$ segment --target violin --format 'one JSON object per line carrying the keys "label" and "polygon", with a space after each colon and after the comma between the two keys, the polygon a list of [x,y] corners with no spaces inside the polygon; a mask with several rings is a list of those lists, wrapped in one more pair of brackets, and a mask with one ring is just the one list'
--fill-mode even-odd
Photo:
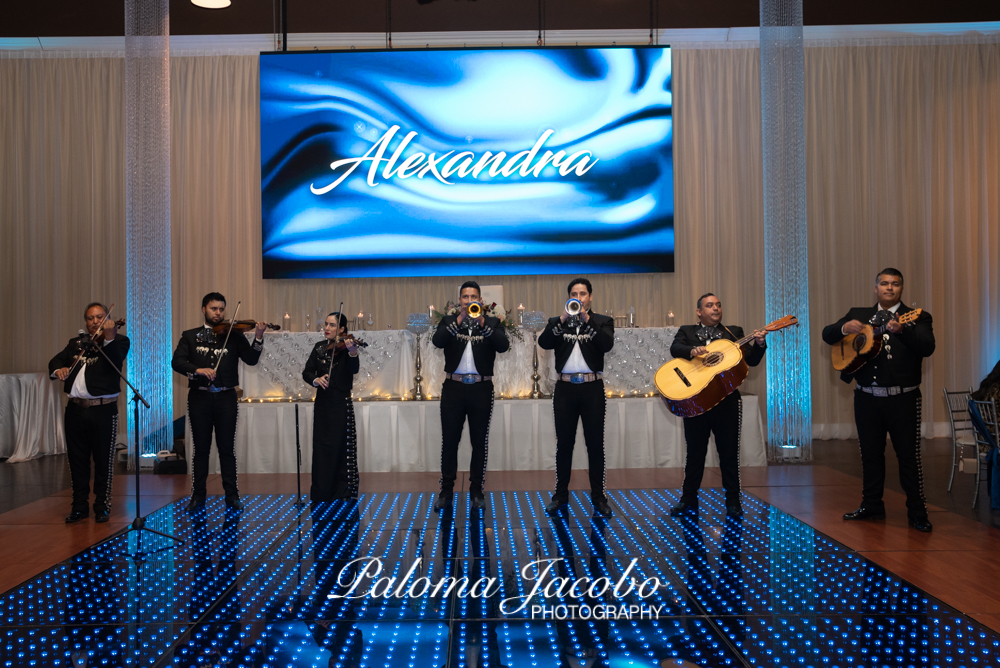
{"label": "violin", "polygon": [[[220,336],[226,333],[232,323],[233,332],[241,334],[256,328],[256,321],[252,320],[239,320],[234,323],[228,320],[225,320],[212,327],[213,333]],[[266,329],[277,331],[281,329],[281,327],[270,323],[266,323]]]}
{"label": "violin", "polygon": [[[74,358],[73,362],[70,366],[70,373],[74,369],[89,349],[91,345],[92,341],[100,340],[104,340],[104,331],[100,331],[100,339],[92,338],[86,341],[86,343],[80,341],[80,351]],[[126,322],[125,318],[121,318],[114,321],[115,328],[124,328]]]}
{"label": "violin", "polygon": [[[115,328],[120,329],[124,327],[126,323],[126,318],[121,318],[114,321]],[[104,335],[103,330],[100,334],[99,338],[94,340],[104,340]]]}
{"label": "violin", "polygon": [[348,341],[353,342],[354,347],[368,347],[368,344],[364,341],[356,337],[352,333],[347,333],[339,338],[337,342],[331,341],[328,345],[327,350],[333,350],[340,351],[346,349]]}

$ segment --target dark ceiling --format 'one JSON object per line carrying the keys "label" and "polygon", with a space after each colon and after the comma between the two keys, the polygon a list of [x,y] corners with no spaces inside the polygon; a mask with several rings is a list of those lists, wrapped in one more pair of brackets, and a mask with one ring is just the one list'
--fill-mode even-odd
{"label": "dark ceiling", "polygon": [[[541,7],[545,30],[650,28],[651,13],[659,29],[739,27],[758,26],[758,3],[752,0],[651,0],[619,0],[388,0],[288,0],[288,31],[292,33],[385,32],[391,14],[391,32],[508,30],[538,30]],[[978,22],[1000,20],[1000,1],[996,0],[866,0],[803,0],[805,25],[837,25]],[[50,0],[30,2],[5,2],[0,10],[0,37],[110,36],[124,34],[124,9],[121,0]],[[188,0],[170,0],[170,33],[177,35],[220,34],[255,34],[275,32],[278,0],[236,0],[225,10],[207,10],[196,7]]]}

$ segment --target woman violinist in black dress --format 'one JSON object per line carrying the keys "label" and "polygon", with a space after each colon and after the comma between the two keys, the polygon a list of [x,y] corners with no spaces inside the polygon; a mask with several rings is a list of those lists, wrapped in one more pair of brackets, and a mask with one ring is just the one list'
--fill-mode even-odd
{"label": "woman violinist in black dress", "polygon": [[347,320],[342,314],[334,312],[327,317],[324,326],[324,339],[313,348],[302,375],[305,381],[318,388],[314,409],[311,500],[315,502],[331,501],[335,499],[358,498],[358,478],[355,419],[351,393],[355,374],[359,372],[358,344],[347,332]]}

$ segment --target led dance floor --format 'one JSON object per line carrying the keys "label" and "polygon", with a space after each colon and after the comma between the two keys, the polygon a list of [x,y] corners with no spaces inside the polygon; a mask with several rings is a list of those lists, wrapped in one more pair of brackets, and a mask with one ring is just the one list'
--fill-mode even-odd
{"label": "led dance floor", "polygon": [[178,547],[154,535],[118,534],[3,595],[0,666],[218,666],[424,668],[440,666],[529,668],[751,666],[883,667],[1000,665],[1000,636],[785,513],[744,494],[745,518],[725,519],[721,490],[702,490],[700,516],[681,519],[668,517],[680,490],[629,490],[612,492],[613,518],[594,517],[587,494],[574,494],[563,515],[549,518],[543,511],[549,492],[491,492],[486,511],[470,510],[467,495],[457,494],[455,509],[440,516],[432,510],[435,494],[364,494],[357,503],[299,507],[291,495],[249,496],[243,512],[227,511],[220,497],[211,498],[205,510],[188,515],[182,499],[151,514],[148,525],[184,539]]}

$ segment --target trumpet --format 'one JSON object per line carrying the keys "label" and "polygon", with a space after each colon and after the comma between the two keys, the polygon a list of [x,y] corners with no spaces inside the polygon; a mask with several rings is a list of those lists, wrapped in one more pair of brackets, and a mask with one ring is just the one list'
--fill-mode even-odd
{"label": "trumpet", "polygon": [[565,312],[571,317],[578,317],[582,310],[582,303],[578,299],[572,298],[566,302],[565,308]]}
{"label": "trumpet", "polygon": [[483,315],[483,305],[478,302],[470,302],[467,307],[467,313],[468,317],[473,319],[477,319]]}

